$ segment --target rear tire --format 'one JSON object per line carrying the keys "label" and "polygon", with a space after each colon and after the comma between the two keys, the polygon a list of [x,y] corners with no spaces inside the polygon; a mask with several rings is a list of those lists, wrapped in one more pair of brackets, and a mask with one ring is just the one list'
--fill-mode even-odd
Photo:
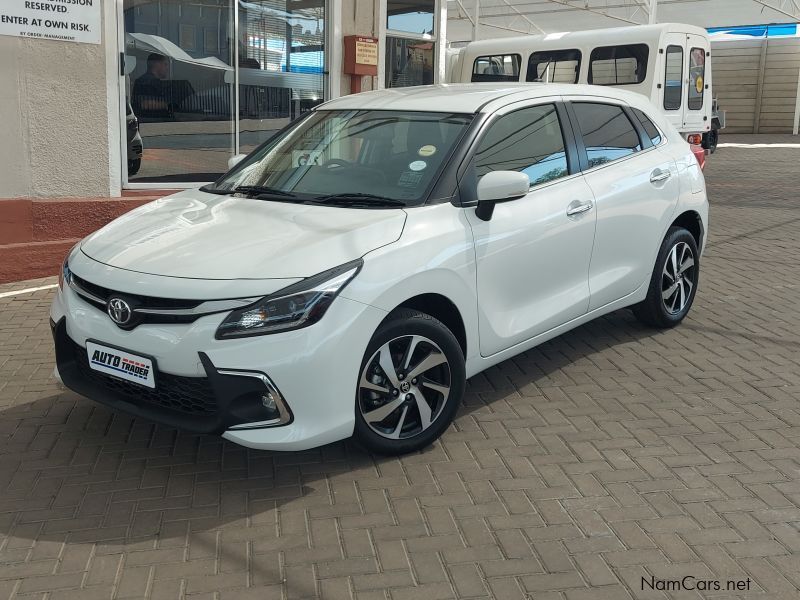
{"label": "rear tire", "polygon": [[365,448],[376,453],[394,455],[409,453],[430,445],[447,429],[461,403],[465,387],[465,369],[462,349],[452,332],[434,317],[414,310],[400,309],[391,314],[379,327],[368,344],[361,366],[356,394],[354,438]]}
{"label": "rear tire", "polygon": [[646,299],[639,304],[633,307],[634,314],[641,322],[649,326],[660,328],[670,328],[679,324],[687,315],[693,303],[699,280],[699,253],[695,239],[689,231],[680,227],[671,227],[661,245],[651,278]]}

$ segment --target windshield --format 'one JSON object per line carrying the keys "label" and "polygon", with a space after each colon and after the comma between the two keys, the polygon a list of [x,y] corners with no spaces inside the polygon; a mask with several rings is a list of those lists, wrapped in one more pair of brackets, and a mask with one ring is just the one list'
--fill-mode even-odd
{"label": "windshield", "polygon": [[212,186],[209,191],[259,193],[256,197],[284,201],[322,201],[359,196],[366,205],[370,199],[390,201],[399,207],[422,203],[447,158],[465,131],[471,119],[470,115],[424,112],[386,111],[330,111],[318,110],[260,148]]}

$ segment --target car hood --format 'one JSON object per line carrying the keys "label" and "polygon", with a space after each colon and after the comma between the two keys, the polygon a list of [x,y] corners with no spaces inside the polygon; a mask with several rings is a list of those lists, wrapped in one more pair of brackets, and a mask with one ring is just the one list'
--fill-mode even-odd
{"label": "car hood", "polygon": [[191,190],[160,199],[131,211],[89,236],[82,242],[81,250],[92,259],[110,266],[148,274],[176,277],[207,279],[262,279],[307,277],[358,258],[370,251],[400,239],[407,213],[400,209],[362,209],[295,204],[234,197]]}

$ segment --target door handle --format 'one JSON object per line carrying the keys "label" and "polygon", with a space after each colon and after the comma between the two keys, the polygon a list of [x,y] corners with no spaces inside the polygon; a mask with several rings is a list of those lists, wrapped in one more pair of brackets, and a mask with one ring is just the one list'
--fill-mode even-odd
{"label": "door handle", "polygon": [[566,212],[567,216],[575,216],[587,212],[593,208],[593,203],[590,201],[583,203],[577,201],[573,201],[568,207]]}
{"label": "door handle", "polygon": [[650,178],[650,182],[654,184],[667,180],[671,177],[671,172],[668,170],[665,171],[657,170],[652,173]]}

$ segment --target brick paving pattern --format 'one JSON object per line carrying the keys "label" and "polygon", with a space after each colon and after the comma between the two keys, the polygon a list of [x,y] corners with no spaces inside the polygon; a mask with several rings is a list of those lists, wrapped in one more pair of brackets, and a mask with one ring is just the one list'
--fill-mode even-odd
{"label": "brick paving pattern", "polygon": [[[46,316],[52,289],[0,299],[0,599],[74,599],[149,598],[431,600],[454,598],[565,600],[623,600],[629,598],[800,598],[800,319],[798,315],[800,232],[800,148],[722,148],[708,162],[712,230],[694,310],[682,327],[663,333],[642,328],[626,310],[602,318],[473,378],[457,420],[440,442],[426,452],[398,459],[372,457],[348,441],[301,453],[253,452],[213,437],[188,435],[111,412],[60,388],[50,379],[53,357]],[[687,576],[723,582],[721,592],[642,590],[642,578],[664,581]],[[725,589],[729,580],[750,589]]]}

